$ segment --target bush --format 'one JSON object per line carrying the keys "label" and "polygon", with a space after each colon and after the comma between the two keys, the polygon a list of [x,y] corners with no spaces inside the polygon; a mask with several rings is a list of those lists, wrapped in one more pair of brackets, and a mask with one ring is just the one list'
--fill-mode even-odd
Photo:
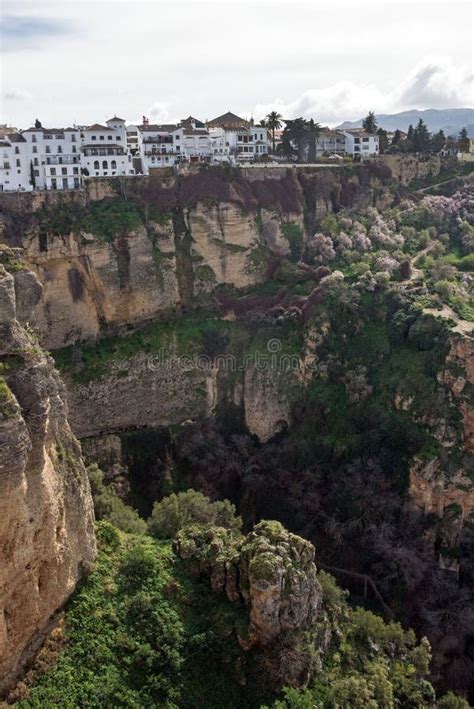
{"label": "bush", "polygon": [[120,574],[125,581],[128,587],[137,588],[141,585],[156,572],[156,562],[155,557],[151,551],[146,547],[142,545],[138,545],[133,547],[127,552],[123,561],[120,567]]}
{"label": "bush", "polygon": [[235,506],[227,500],[212,502],[201,493],[193,490],[189,490],[177,494],[173,494],[154,504],[152,514],[148,521],[148,528],[150,533],[157,538],[166,539],[173,538],[179,530],[188,525],[195,524],[215,525],[231,529],[240,530],[242,525],[241,518],[236,516]]}

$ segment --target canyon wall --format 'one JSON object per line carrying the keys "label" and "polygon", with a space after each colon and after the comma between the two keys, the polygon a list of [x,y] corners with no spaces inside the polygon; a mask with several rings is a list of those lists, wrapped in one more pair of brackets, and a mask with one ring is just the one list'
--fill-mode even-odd
{"label": "canyon wall", "polygon": [[336,209],[366,204],[389,205],[394,195],[389,169],[377,163],[346,168],[215,170],[177,175],[167,171],[155,177],[130,180],[89,180],[85,190],[68,193],[0,194],[0,221],[3,225],[3,240],[10,246],[23,247],[25,260],[43,285],[43,291],[35,316],[35,328],[44,347],[54,349],[136,325],[191,305],[198,299],[222,287],[246,288],[265,281],[272,262],[290,253],[297,239],[299,249],[321,219]]}
{"label": "canyon wall", "polygon": [[64,388],[49,356],[44,353],[21,323],[31,318],[33,309],[41,296],[41,288],[35,276],[22,268],[11,251],[4,250],[0,252],[0,693],[7,690],[42,639],[52,614],[68,599],[80,577],[95,557],[94,514],[87,475],[82,461],[80,448],[68,424]]}

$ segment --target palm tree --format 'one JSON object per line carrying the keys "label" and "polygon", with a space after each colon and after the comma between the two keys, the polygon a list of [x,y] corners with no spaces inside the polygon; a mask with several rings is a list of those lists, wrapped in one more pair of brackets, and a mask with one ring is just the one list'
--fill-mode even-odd
{"label": "palm tree", "polygon": [[282,139],[282,143],[287,154],[292,155],[294,154],[293,145],[296,146],[297,158],[298,162],[304,162],[304,155],[308,140],[307,121],[302,117],[285,121],[285,127]]}
{"label": "palm tree", "polygon": [[275,111],[271,111],[266,117],[266,127],[271,131],[272,139],[272,152],[275,153],[275,136],[276,130],[279,130],[282,126],[282,115]]}

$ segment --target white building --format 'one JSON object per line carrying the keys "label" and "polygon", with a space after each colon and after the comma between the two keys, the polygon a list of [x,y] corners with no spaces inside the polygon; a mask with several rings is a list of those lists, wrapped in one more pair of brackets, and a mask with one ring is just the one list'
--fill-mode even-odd
{"label": "white building", "polygon": [[132,163],[132,156],[127,146],[127,134],[124,120],[114,116],[106,122],[106,126],[95,124],[81,130],[81,165],[84,176],[95,177],[133,175],[134,171]]}
{"label": "white building", "polygon": [[22,132],[22,136],[26,139],[30,175],[34,183],[34,189],[76,189],[80,187],[81,181],[80,131],[76,128],[46,128],[35,126]]}
{"label": "white building", "polygon": [[224,130],[225,138],[225,147],[229,149],[230,160],[239,162],[252,161],[268,154],[268,139],[267,130],[263,127],[255,126],[252,121],[247,121],[230,112],[226,113],[208,122],[207,125],[212,141],[216,144]]}
{"label": "white building", "polygon": [[341,130],[346,139],[346,154],[350,155],[353,157],[364,157],[379,155],[379,136],[375,134],[368,134],[362,127],[353,129]]}
{"label": "white building", "polygon": [[8,132],[8,128],[6,132],[0,131],[0,191],[30,191],[34,188],[31,182],[30,167],[27,149],[27,143],[24,137],[18,132]]}
{"label": "white building", "polygon": [[146,122],[138,127],[140,135],[142,167],[144,174],[148,174],[150,168],[173,166],[177,162],[181,152],[181,146],[179,136],[175,142],[174,133],[179,127],[175,124],[167,124],[159,125]]}

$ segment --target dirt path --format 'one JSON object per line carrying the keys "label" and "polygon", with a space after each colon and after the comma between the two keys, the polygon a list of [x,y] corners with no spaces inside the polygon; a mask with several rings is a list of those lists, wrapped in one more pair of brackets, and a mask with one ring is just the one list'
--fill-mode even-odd
{"label": "dirt path", "polygon": [[450,319],[457,324],[451,329],[454,332],[473,337],[474,323],[461,319],[448,305],[443,305],[442,309],[438,310],[434,308],[424,308],[423,313],[446,319]]}

